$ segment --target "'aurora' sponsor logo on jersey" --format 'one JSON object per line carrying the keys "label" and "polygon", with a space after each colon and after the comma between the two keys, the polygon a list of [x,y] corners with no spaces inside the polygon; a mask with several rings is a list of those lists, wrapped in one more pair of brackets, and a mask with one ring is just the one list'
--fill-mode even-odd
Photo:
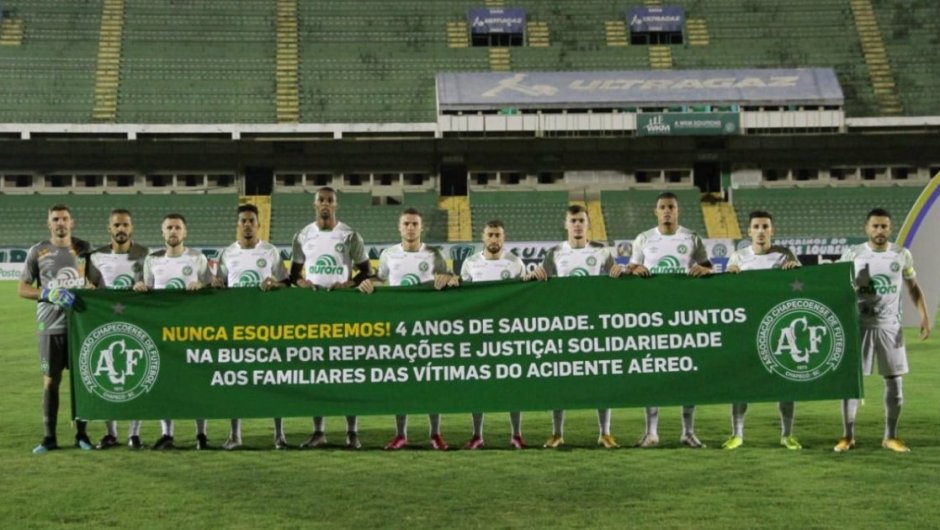
{"label": "'aurora' sponsor logo on jersey", "polygon": [[589,272],[586,268],[578,267],[571,270],[568,275],[570,277],[584,277],[591,276]]}
{"label": "'aurora' sponsor logo on jersey", "polygon": [[410,273],[402,277],[400,285],[403,286],[409,286],[418,285],[421,283],[420,278],[417,274]]}
{"label": "'aurora' sponsor logo on jersey", "polygon": [[135,325],[123,322],[112,322],[99,327],[88,334],[81,346],[78,361],[81,380],[86,390],[107,401],[117,403],[130,401],[149,391],[155,383],[159,373],[160,363],[159,351],[151,337],[141,328]]}
{"label": "'aurora' sponsor logo on jersey", "polygon": [[79,274],[78,270],[72,267],[63,267],[56,273],[55,278],[48,281],[47,287],[54,288],[61,288],[65,289],[72,288],[82,288],[85,284],[85,279]]}
{"label": "'aurora' sponsor logo on jersey", "polygon": [[186,288],[186,284],[184,279],[176,277],[167,282],[164,289],[171,290],[181,290]]}
{"label": "'aurora' sponsor logo on jersey", "polygon": [[239,277],[234,287],[258,287],[261,283],[261,275],[257,271],[251,270],[245,270]]}
{"label": "'aurora' sponsor logo on jersey", "polygon": [[680,265],[679,259],[674,256],[665,256],[659,260],[659,262],[652,268],[651,273],[658,274],[684,274],[687,272],[685,268]]}
{"label": "'aurora' sponsor logo on jersey", "polygon": [[792,299],[776,305],[761,320],[758,331],[757,348],[761,360],[767,370],[791,381],[804,382],[815,380],[839,366],[845,351],[845,331],[837,315],[827,306],[811,299]]}
{"label": "'aurora' sponsor logo on jersey", "polygon": [[134,284],[134,278],[127,274],[121,274],[114,279],[110,288],[117,290],[127,290],[132,288]]}
{"label": "'aurora' sponsor logo on jersey", "polygon": [[329,275],[333,275],[342,274],[345,269],[343,266],[338,264],[336,258],[331,255],[320,255],[317,259],[313,266],[308,268],[308,274]]}
{"label": "'aurora' sponsor logo on jersey", "polygon": [[878,274],[870,278],[868,285],[859,286],[858,292],[862,294],[875,294],[879,295],[892,294],[897,294],[898,287],[893,284],[889,276],[885,274]]}

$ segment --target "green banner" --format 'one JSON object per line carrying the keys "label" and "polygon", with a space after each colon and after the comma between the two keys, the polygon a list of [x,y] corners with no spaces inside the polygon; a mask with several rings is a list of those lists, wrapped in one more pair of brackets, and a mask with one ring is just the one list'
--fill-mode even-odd
{"label": "green banner", "polygon": [[637,136],[718,135],[740,135],[740,118],[738,112],[722,112],[700,113],[677,112],[679,113],[637,113]]}
{"label": "green banner", "polygon": [[850,281],[850,264],[836,264],[789,271],[757,271],[695,279],[687,276],[562,278],[543,282],[483,283],[436,292],[428,286],[377,289],[371,296],[352,291],[224,289],[195,292],[163,291],[144,294],[108,290],[81,291],[68,325],[75,415],[84,419],[212,418],[567,409],[847,398],[860,396],[861,384],[856,300]]}

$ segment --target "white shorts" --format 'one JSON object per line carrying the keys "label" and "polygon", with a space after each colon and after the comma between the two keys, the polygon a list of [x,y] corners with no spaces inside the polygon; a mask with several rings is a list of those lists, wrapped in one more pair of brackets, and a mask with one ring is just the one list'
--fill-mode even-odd
{"label": "white shorts", "polygon": [[862,367],[864,375],[872,375],[873,358],[877,357],[878,373],[883,376],[898,376],[908,373],[908,364],[901,325],[892,325],[873,328],[861,328]]}

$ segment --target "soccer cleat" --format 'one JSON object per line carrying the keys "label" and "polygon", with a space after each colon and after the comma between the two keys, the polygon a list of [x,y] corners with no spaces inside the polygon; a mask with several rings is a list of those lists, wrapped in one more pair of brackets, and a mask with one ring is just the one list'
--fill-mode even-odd
{"label": "soccer cleat", "polygon": [[680,439],[680,443],[694,449],[699,449],[704,448],[707,446],[700,441],[694,433],[684,433]]}
{"label": "soccer cleat", "polygon": [[302,449],[319,447],[324,445],[328,442],[324,432],[320,431],[315,431],[307,440],[300,444],[300,448]]}
{"label": "soccer cleat", "polygon": [[521,435],[513,435],[510,440],[511,447],[515,449],[524,449],[528,447],[524,439]]}
{"label": "soccer cleat", "polygon": [[449,449],[449,446],[443,438],[441,434],[435,434],[431,436],[429,441],[431,448],[435,450],[446,451]]}
{"label": "soccer cleat", "polygon": [[387,443],[384,448],[386,450],[399,450],[405,447],[408,442],[406,437],[401,435],[397,435]]}
{"label": "soccer cleat", "polygon": [[91,441],[86,433],[80,433],[75,435],[75,446],[82,450],[92,450],[94,447]]}
{"label": "soccer cleat", "polygon": [[242,446],[242,439],[230,437],[223,443],[222,448],[225,450],[232,450]]}
{"label": "soccer cleat", "polygon": [[634,445],[634,447],[643,448],[656,447],[659,443],[659,439],[657,435],[649,434],[644,434]]}
{"label": "soccer cleat", "polygon": [[[722,448],[726,450],[734,450],[742,446],[744,442],[742,437],[738,436],[731,436],[722,444]],[[784,440],[782,437],[781,441],[782,445]]]}
{"label": "soccer cleat", "polygon": [[32,451],[33,454],[43,454],[49,451],[58,449],[57,440],[53,437],[44,437],[41,443],[35,447]]}
{"label": "soccer cleat", "polygon": [[790,435],[781,437],[780,441],[780,445],[790,450],[801,450],[802,446],[794,436]]}
{"label": "soccer cleat", "polygon": [[910,452],[910,448],[901,440],[897,438],[888,438],[883,440],[882,447],[891,450],[895,452],[904,453]]}
{"label": "soccer cleat", "polygon": [[142,443],[139,436],[135,435],[134,436],[130,436],[128,441],[128,445],[131,449],[138,450],[142,448]]}
{"label": "soccer cleat", "polygon": [[174,437],[169,435],[162,435],[152,447],[153,450],[164,450],[171,449],[175,448],[174,441]]}
{"label": "soccer cleat", "polygon": [[610,434],[604,434],[599,436],[597,443],[598,445],[608,449],[618,448],[620,447],[615,438]]}
{"label": "soccer cleat", "polygon": [[833,450],[840,453],[849,451],[855,447],[855,442],[854,438],[842,437],[837,442]]}
{"label": "soccer cleat", "polygon": [[463,447],[463,449],[468,450],[473,450],[482,449],[484,446],[484,441],[482,437],[474,435]]}
{"label": "soccer cleat", "polygon": [[291,448],[284,437],[277,437],[274,442],[275,450],[285,450]]}
{"label": "soccer cleat", "polygon": [[352,450],[356,450],[361,449],[362,446],[357,432],[349,431],[351,432],[347,432],[345,448]]}
{"label": "soccer cleat", "polygon": [[116,437],[109,434],[103,436],[95,448],[101,450],[105,449],[109,449],[117,446],[118,444]]}
{"label": "soccer cleat", "polygon": [[195,448],[198,450],[205,450],[209,448],[208,442],[207,435],[203,434],[197,434]]}
{"label": "soccer cleat", "polygon": [[544,448],[550,448],[555,449],[565,444],[564,439],[561,435],[557,435],[553,434],[543,445]]}

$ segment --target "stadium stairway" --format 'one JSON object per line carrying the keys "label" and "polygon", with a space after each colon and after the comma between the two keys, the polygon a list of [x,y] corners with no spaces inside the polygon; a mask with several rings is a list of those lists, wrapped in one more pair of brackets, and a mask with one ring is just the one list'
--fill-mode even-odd
{"label": "stadium stairway", "polygon": [[491,71],[510,71],[512,67],[511,53],[509,48],[501,47],[490,47],[488,50],[488,58]]}
{"label": "stadium stairway", "polygon": [[710,41],[706,20],[704,19],[688,19],[686,24],[688,40],[688,44],[692,46],[701,46],[708,45]]}
{"label": "stadium stairway", "polygon": [[276,104],[277,122],[282,123],[298,123],[300,119],[298,73],[299,55],[298,50],[299,44],[298,35],[297,0],[278,0],[277,5],[276,54]]}
{"label": "stadium stairway", "polygon": [[239,196],[239,205],[247,204],[251,204],[257,207],[258,209],[260,227],[258,232],[258,236],[261,240],[270,242],[271,226],[271,196]]}
{"label": "stadium stairway", "polygon": [[671,47],[669,46],[652,45],[648,47],[649,64],[652,69],[661,69],[668,70],[673,68],[673,60]]}
{"label": "stadium stairway", "polygon": [[868,68],[869,78],[876,98],[880,113],[884,115],[898,115],[902,113],[903,109],[900,97],[879,26],[877,22],[871,0],[851,0],[851,8],[861,43],[865,62]]}
{"label": "stadium stairway", "polygon": [[18,46],[22,45],[24,33],[23,23],[22,19],[10,17],[4,17],[0,23],[0,45],[7,46]]}
{"label": "stadium stairway", "polygon": [[742,233],[738,222],[736,213],[732,205],[722,200],[721,194],[707,194],[700,204],[704,220],[708,238],[720,238],[741,239]]}
{"label": "stadium stairway", "polygon": [[118,100],[124,20],[124,0],[104,0],[101,17],[95,80],[94,105],[92,113],[92,120],[96,122],[112,123],[116,121]]}
{"label": "stadium stairway", "polygon": [[532,21],[527,23],[526,28],[526,34],[528,38],[528,47],[550,47],[550,34],[548,24],[542,21]]}
{"label": "stadium stairway", "polygon": [[474,237],[472,230],[472,221],[468,196],[453,196],[451,197],[441,197],[437,206],[447,212],[447,239],[450,242],[465,241],[472,241]]}
{"label": "stadium stairway", "polygon": [[465,48],[469,47],[468,28],[466,21],[453,21],[451,22],[447,22],[446,30],[448,46],[450,48]]}
{"label": "stadium stairway", "polygon": [[629,42],[627,38],[627,31],[625,22],[622,20],[609,20],[605,22],[606,46],[628,46]]}

